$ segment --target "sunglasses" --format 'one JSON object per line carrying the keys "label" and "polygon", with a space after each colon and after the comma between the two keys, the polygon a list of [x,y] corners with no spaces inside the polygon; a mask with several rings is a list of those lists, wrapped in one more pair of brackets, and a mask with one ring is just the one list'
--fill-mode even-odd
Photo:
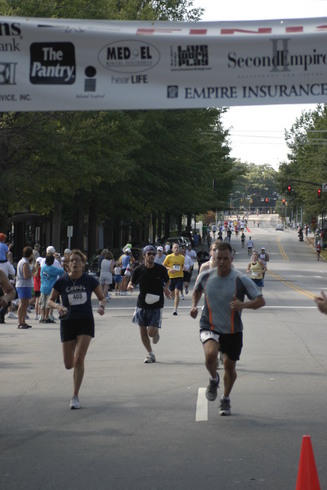
{"label": "sunglasses", "polygon": [[154,252],[147,252],[147,255],[155,256],[157,254]]}

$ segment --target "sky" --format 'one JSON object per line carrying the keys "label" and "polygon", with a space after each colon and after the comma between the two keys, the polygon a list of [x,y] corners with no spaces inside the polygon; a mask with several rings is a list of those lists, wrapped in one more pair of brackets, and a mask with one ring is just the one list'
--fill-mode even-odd
{"label": "sky", "polygon": [[[316,105],[311,104],[276,105],[237,107],[231,107],[226,114],[222,116],[224,128],[230,128],[230,136],[231,156],[245,162],[259,164],[268,163],[277,170],[280,162],[287,161],[287,148],[284,137],[284,131],[290,129],[302,112],[315,109]],[[322,17],[327,18],[327,0],[221,0],[193,0],[194,7],[203,7],[206,11],[200,20],[208,21],[249,20],[276,19],[288,19]]]}

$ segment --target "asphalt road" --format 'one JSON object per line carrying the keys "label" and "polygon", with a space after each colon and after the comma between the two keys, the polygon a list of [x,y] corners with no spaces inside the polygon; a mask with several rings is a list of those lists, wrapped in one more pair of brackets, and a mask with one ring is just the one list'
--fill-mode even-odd
{"label": "asphalt road", "polygon": [[[327,289],[325,261],[317,262],[314,252],[307,242],[299,242],[294,230],[275,231],[274,219],[266,216],[258,228],[249,221],[250,232],[257,248],[265,246],[270,255],[269,271],[266,275],[264,291],[266,307],[257,311],[244,311],[244,347],[238,367],[238,377],[231,396],[232,417],[221,417],[218,413],[218,401],[207,403],[203,393],[208,381],[198,334],[198,321],[189,317],[190,295],[182,302],[177,317],[172,316],[172,303],[167,302],[164,311],[161,338],[155,349],[158,363],[149,365],[143,363],[146,354],[139,339],[138,328],[131,323],[137,292],[127,297],[112,297],[104,317],[96,316],[96,339],[92,342],[86,361],[86,373],[80,395],[82,410],[68,410],[72,387],[72,372],[63,368],[58,324],[49,326],[32,321],[32,330],[17,330],[15,320],[8,320],[0,329],[1,396],[0,401],[0,486],[2,490],[27,490],[142,489],[198,489],[202,488],[287,490],[295,488],[303,435],[310,434],[321,487],[327,488],[326,394],[327,390],[327,317],[319,313],[312,300],[313,295]],[[248,261],[247,252],[233,234],[232,245],[236,251],[235,267],[245,272]]]}

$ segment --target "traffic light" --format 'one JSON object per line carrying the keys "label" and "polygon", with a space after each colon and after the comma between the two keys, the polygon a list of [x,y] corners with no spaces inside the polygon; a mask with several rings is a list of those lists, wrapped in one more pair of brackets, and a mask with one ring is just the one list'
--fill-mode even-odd
{"label": "traffic light", "polygon": [[286,202],[285,198],[283,198],[282,203],[284,207],[286,203]]}
{"label": "traffic light", "polygon": [[287,191],[288,195],[291,195],[292,191],[292,186],[290,185],[287,186]]}
{"label": "traffic light", "polygon": [[265,200],[266,203],[270,202],[269,201],[268,197],[266,197]]}
{"label": "traffic light", "polygon": [[319,200],[321,197],[321,188],[318,188],[317,191],[317,196]]}

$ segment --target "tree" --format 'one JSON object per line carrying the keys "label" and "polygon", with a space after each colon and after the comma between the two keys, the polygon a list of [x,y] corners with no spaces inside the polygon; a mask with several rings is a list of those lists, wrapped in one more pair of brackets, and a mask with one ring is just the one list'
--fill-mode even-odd
{"label": "tree", "polygon": [[[148,220],[151,213],[166,213],[177,218],[183,213],[194,214],[222,206],[233,183],[233,160],[229,158],[228,133],[222,129],[220,118],[222,110],[149,111],[75,112],[1,114],[0,119],[0,145],[3,150],[0,157],[0,167],[6,170],[3,186],[6,192],[0,199],[1,213],[3,217],[23,209],[49,216],[56,210],[62,209],[63,225],[71,224],[75,218],[76,227],[82,234],[86,215],[93,223],[124,223],[128,226]],[[44,3],[34,0],[25,3],[0,0],[0,5],[4,14],[28,16],[127,19],[198,20],[202,9],[194,9],[192,1],[182,0],[158,1],[135,0],[73,1],[49,1]],[[83,248],[83,240],[75,244]]]}
{"label": "tree", "polygon": [[[238,173],[239,177],[236,184],[233,188],[233,195],[231,201],[238,208],[242,204],[245,208],[249,207],[259,209],[275,208],[275,204],[277,199],[277,187],[275,183],[277,173],[269,164],[258,165],[251,163],[244,163],[238,162],[234,169],[234,173]],[[265,202],[267,198],[269,202]]]}
{"label": "tree", "polygon": [[301,116],[296,121],[289,132],[286,132],[286,139],[290,152],[288,156],[290,163],[284,163],[280,168],[279,177],[278,181],[280,192],[284,189],[284,193],[289,181],[294,189],[290,203],[293,209],[295,209],[301,206],[304,210],[304,220],[310,222],[311,218],[325,212],[327,207],[326,197],[323,192],[321,200],[317,200],[317,187],[321,184],[327,169],[327,107],[319,105],[314,111],[302,112]]}

